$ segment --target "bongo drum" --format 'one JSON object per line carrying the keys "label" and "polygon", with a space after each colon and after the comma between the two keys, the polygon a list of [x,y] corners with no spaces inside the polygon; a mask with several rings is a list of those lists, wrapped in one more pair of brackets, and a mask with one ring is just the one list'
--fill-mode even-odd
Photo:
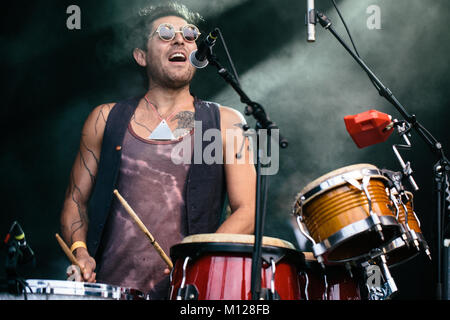
{"label": "bongo drum", "polygon": [[304,252],[306,268],[299,273],[299,277],[302,290],[302,299],[307,300],[362,300],[361,295],[359,282],[356,278],[356,273],[351,275],[343,264],[327,264],[324,270],[314,256],[312,252]]}
{"label": "bongo drum", "polygon": [[375,165],[367,164],[356,164],[335,170],[311,182],[297,195],[293,211],[297,217],[301,231],[314,243],[313,252],[316,257],[325,256],[326,260],[337,262],[348,261],[365,254],[373,248],[377,248],[388,243],[400,234],[400,226],[390,207],[391,202],[386,187],[388,180]]}
{"label": "bongo drum", "polygon": [[[169,299],[174,300],[252,300],[251,290],[252,256],[254,241],[254,235],[228,234],[199,234],[186,237],[181,243],[171,247],[170,254],[175,265],[171,273]],[[269,237],[262,237],[262,249],[261,292],[265,295],[265,299],[300,300],[300,287],[298,279],[299,268],[304,264],[304,256],[290,243],[280,239]]]}
{"label": "bongo drum", "polygon": [[17,295],[6,293],[1,294],[1,299],[4,300],[65,300],[145,300],[146,296],[138,290],[105,284],[97,283],[90,283],[73,281],[57,280],[33,279],[26,279],[27,286],[24,289],[24,293]]}
{"label": "bongo drum", "polygon": [[390,243],[382,247],[382,251],[385,253],[388,266],[396,266],[411,259],[419,254],[420,250],[424,250],[430,258],[430,253],[428,245],[422,233],[419,220],[413,209],[413,195],[410,191],[405,191],[403,197],[396,191],[391,189],[391,197],[393,209],[397,219],[403,228],[403,232],[401,236],[395,239]]}

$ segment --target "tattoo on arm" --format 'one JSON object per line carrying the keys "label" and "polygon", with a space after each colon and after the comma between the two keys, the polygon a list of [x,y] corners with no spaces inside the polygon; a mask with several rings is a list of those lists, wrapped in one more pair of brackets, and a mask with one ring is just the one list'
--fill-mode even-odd
{"label": "tattoo on arm", "polygon": [[[96,182],[96,173],[99,163],[99,152],[89,142],[87,138],[89,133],[83,131],[81,135],[80,144],[78,155],[79,159],[74,165],[70,174],[69,185],[66,192],[66,198],[67,204],[75,210],[73,218],[71,215],[62,218],[62,230],[67,240],[73,243],[77,232],[87,228],[88,223],[87,204],[89,196],[88,194]],[[102,130],[107,121],[108,113],[113,108],[114,104],[105,104],[94,111],[98,113],[92,118],[93,124],[89,123],[88,131],[93,128],[94,132],[90,134],[93,142],[99,138],[98,134],[103,134]],[[90,180],[85,181],[87,176],[86,173],[88,174]]]}
{"label": "tattoo on arm", "polygon": [[99,120],[102,119],[106,124],[107,118],[107,116],[105,116],[104,109],[107,108],[108,108],[108,111],[111,111],[112,107],[110,104],[106,104],[108,105],[104,105],[101,107],[96,119],[94,129],[95,127],[95,132],[96,136],[98,134],[97,127]]}
{"label": "tattoo on arm", "polygon": [[[71,224],[69,229],[71,244],[74,240],[73,238],[75,233],[87,225],[88,219],[86,204],[83,202],[86,197],[76,182],[74,170],[72,170],[70,179],[70,183],[68,191],[70,194],[71,199],[76,206],[78,215],[78,219]],[[94,172],[99,163],[99,160],[94,151],[89,148],[86,143],[84,139],[86,135],[82,133],[81,138],[79,154],[80,161],[79,164],[81,170],[86,170],[89,175],[92,185],[94,185],[96,181],[96,175]],[[95,162],[87,160],[89,156],[93,158]],[[89,165],[89,161],[92,164]]]}
{"label": "tattoo on arm", "polygon": [[88,172],[90,177],[93,184],[95,184],[95,182],[96,176],[94,175],[86,162],[86,161],[83,150],[81,149],[83,148],[93,157],[97,166],[98,166],[99,162],[98,158],[92,150],[88,148],[84,141],[83,137],[86,135],[82,134],[80,150],[80,166],[83,166]]}
{"label": "tattoo on arm", "polygon": [[83,196],[81,191],[79,187],[76,185],[73,173],[73,171],[72,170],[70,186],[69,193],[70,191],[72,201],[76,204],[79,217],[79,219],[72,223],[69,230],[71,231],[71,243],[75,242],[74,241],[73,237],[75,233],[79,230],[84,227],[85,223],[87,223],[88,219],[88,218],[85,206],[82,205],[80,201]]}

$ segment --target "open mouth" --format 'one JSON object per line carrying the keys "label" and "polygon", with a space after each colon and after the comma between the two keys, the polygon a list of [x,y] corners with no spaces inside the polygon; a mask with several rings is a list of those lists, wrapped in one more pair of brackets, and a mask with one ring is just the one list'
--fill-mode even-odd
{"label": "open mouth", "polygon": [[184,62],[186,61],[186,57],[184,53],[180,52],[175,52],[169,56],[169,61],[172,62]]}

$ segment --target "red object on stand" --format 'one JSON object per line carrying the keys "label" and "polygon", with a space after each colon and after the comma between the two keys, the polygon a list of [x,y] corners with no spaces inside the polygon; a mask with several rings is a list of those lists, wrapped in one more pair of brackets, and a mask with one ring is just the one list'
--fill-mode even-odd
{"label": "red object on stand", "polygon": [[393,131],[392,120],[390,115],[374,110],[370,110],[354,115],[349,115],[344,117],[346,128],[353,140],[359,148],[363,148],[375,144],[386,141]]}

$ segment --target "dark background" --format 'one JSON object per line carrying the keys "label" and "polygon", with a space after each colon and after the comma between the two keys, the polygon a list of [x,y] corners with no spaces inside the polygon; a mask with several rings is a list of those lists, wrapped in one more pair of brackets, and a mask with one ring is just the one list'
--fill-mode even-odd
{"label": "dark background", "polygon": [[[59,217],[71,166],[77,151],[81,128],[86,117],[95,106],[140,94],[145,90],[137,68],[132,60],[127,29],[137,8],[161,1],[74,1],[14,1],[2,6],[1,28],[2,56],[1,62],[2,90],[1,125],[3,132],[0,166],[2,210],[0,222],[0,234],[2,239],[15,219],[21,224],[36,255],[36,267],[23,270],[25,278],[65,279],[65,270],[69,263],[55,240],[55,233],[59,231]],[[265,234],[297,243],[290,215],[295,196],[309,182],[331,171],[351,164],[366,163],[393,170],[401,169],[392,151],[392,144],[403,141],[394,133],[387,142],[359,150],[346,132],[343,117],[374,108],[401,120],[401,115],[379,95],[359,66],[328,31],[318,27],[316,43],[307,43],[304,16],[306,1],[282,0],[181,1],[203,15],[207,22],[201,26],[204,33],[217,26],[221,29],[244,89],[251,99],[262,104],[290,143],[288,149],[280,151],[280,171],[270,178]],[[449,145],[449,58],[450,40],[447,22],[450,17],[450,2],[446,0],[421,1],[417,0],[343,0],[337,2],[350,29],[358,50],[364,60],[407,109],[448,149]],[[421,189],[414,197],[415,210],[422,224],[422,232],[434,251],[436,228],[432,167],[436,160],[425,143],[414,131],[411,138],[412,150],[401,151],[404,160],[411,162],[415,179]],[[434,265],[423,254],[391,270],[400,291],[396,299],[434,299]],[[237,95],[217,74],[213,67],[197,71],[192,88],[199,97],[233,107],[243,113],[244,108]],[[330,0],[316,1],[316,6],[329,16],[340,35],[348,41],[347,35]],[[81,30],[68,30],[66,9],[71,3],[81,7]],[[366,25],[370,15],[365,9],[374,4],[381,8],[381,29],[370,30]],[[218,43],[214,50],[224,64],[228,67],[222,44]],[[246,118],[253,126],[254,120]]]}

